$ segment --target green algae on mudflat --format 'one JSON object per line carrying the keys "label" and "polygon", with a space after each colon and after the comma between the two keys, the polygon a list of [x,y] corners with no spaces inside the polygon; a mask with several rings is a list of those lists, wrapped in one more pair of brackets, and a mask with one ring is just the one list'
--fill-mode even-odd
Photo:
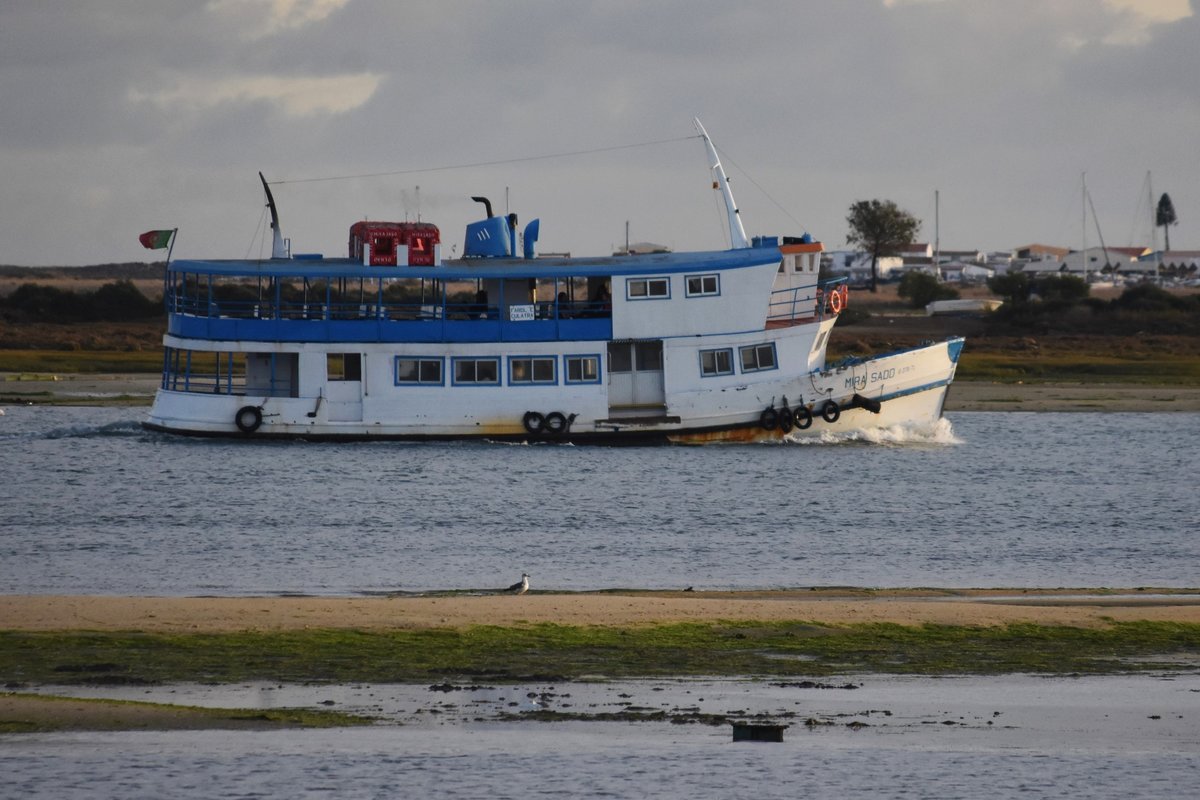
{"label": "green algae on mudflat", "polygon": [[900,625],[896,624],[827,625],[804,622],[678,623],[623,628],[548,624],[392,631],[310,630],[271,633],[177,634],[78,632],[0,632],[0,680],[11,687],[29,684],[135,685],[187,681],[227,683],[258,680],[284,682],[425,682],[451,676],[479,677],[493,682],[548,678],[567,680],[599,675],[615,678],[666,676],[821,676],[860,672],[903,674],[1106,673],[1144,671],[1200,663],[1200,624],[1140,621],[1115,623],[1100,628],[1026,624],[999,626]]}

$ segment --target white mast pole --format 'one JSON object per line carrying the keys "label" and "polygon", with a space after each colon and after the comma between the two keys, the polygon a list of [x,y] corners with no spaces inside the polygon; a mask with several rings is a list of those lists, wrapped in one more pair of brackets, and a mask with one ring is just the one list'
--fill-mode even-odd
{"label": "white mast pole", "polygon": [[704,141],[710,162],[710,167],[716,179],[714,188],[718,188],[722,192],[726,207],[730,231],[732,249],[744,249],[750,246],[740,218],[739,212],[733,197],[728,180],[715,149],[707,133],[698,118],[694,118],[694,123]]}
{"label": "white mast pole", "polygon": [[1082,197],[1082,224],[1081,228],[1082,236],[1082,250],[1081,254],[1082,260],[1083,280],[1087,283],[1088,267],[1087,244],[1086,226],[1087,218],[1087,201],[1086,172],[1081,173]]}
{"label": "white mast pole", "polygon": [[939,281],[942,279],[942,273],[940,265],[940,195],[939,190],[935,190],[935,245],[934,262],[935,274]]}
{"label": "white mast pole", "polygon": [[1151,248],[1154,260],[1155,268],[1155,281],[1157,284],[1160,280],[1161,255],[1157,249],[1157,217],[1156,208],[1152,186],[1152,179],[1151,172],[1148,170],[1146,179],[1148,190],[1148,197],[1151,227]]}

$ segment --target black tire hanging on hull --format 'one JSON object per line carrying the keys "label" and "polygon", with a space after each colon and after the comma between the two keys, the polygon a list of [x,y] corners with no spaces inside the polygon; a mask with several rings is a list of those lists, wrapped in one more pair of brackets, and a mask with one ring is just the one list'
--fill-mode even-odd
{"label": "black tire hanging on hull", "polygon": [[251,434],[258,430],[262,423],[262,412],[260,407],[247,405],[241,408],[235,413],[235,424],[240,431],[246,434]]}
{"label": "black tire hanging on hull", "polygon": [[546,415],[544,423],[544,429],[546,433],[552,436],[560,436],[566,432],[568,425],[568,421],[566,416],[560,412],[552,412]]}

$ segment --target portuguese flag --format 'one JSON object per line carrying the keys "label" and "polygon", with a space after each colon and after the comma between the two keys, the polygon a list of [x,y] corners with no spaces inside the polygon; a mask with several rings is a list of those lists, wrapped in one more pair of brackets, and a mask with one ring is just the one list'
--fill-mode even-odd
{"label": "portuguese flag", "polygon": [[174,230],[153,230],[144,233],[139,236],[140,243],[147,249],[160,249],[167,248],[171,239],[175,232]]}

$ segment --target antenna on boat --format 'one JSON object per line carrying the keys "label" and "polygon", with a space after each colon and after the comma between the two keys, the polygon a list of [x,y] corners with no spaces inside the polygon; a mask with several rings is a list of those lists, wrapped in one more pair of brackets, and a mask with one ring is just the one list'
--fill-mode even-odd
{"label": "antenna on boat", "polygon": [[281,233],[276,205],[271,191],[263,173],[259,171],[259,176],[265,192],[271,216],[272,240],[272,259],[285,259],[289,258],[288,248]]}
{"label": "antenna on boat", "polygon": [[715,149],[706,131],[698,118],[694,118],[694,123],[704,141],[710,162],[710,168],[715,175],[714,186],[722,192],[726,207],[730,231],[732,249],[742,249],[750,246],[727,178]]}

